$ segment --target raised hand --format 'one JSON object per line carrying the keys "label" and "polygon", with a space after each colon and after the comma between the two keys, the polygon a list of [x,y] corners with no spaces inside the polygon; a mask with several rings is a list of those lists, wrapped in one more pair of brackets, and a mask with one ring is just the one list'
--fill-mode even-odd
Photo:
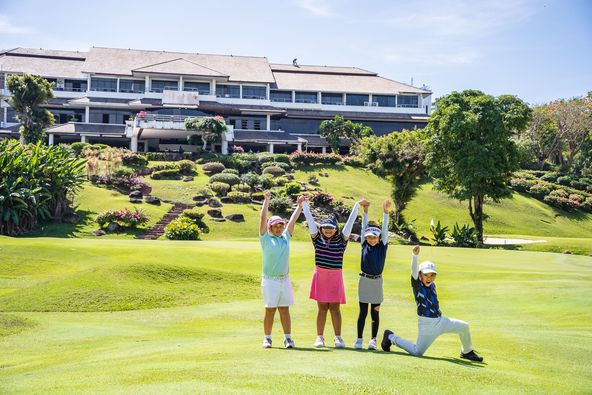
{"label": "raised hand", "polygon": [[413,250],[413,254],[415,255],[419,255],[420,251],[420,246],[418,245],[414,247]]}
{"label": "raised hand", "polygon": [[383,202],[383,207],[384,213],[388,213],[389,210],[392,204],[392,202],[388,199]]}
{"label": "raised hand", "polygon": [[266,191],[264,194],[264,199],[265,201],[269,201],[271,198],[271,193],[270,191]]}
{"label": "raised hand", "polygon": [[305,195],[301,195],[299,196],[298,196],[297,200],[297,204],[300,205],[306,200],[307,200],[306,196]]}

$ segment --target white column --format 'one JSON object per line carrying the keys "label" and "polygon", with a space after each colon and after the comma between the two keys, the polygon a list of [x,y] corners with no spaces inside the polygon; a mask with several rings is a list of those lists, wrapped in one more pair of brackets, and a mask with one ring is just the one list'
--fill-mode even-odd
{"label": "white column", "polygon": [[178,91],[182,91],[183,89],[183,76],[180,76],[179,78]]}
{"label": "white column", "polygon": [[269,100],[270,98],[270,84],[267,84],[266,87],[266,99]]}
{"label": "white column", "polygon": [[343,93],[342,104],[345,105],[346,105],[346,93]]}
{"label": "white column", "polygon": [[132,136],[130,144],[130,150],[134,152],[137,152],[138,148],[138,140],[137,136]]}
{"label": "white column", "polygon": [[295,97],[295,91],[292,91],[292,103],[295,103],[296,98]]}
{"label": "white column", "polygon": [[81,135],[81,142],[84,143],[86,142],[86,137],[85,135]]}
{"label": "white column", "polygon": [[216,95],[216,80],[212,80],[211,84],[210,93],[212,95]]}
{"label": "white column", "polygon": [[148,145],[148,140],[145,140],[144,143],[144,152],[148,152],[148,148],[149,144]]}
{"label": "white column", "polygon": [[270,153],[274,153],[274,144],[272,143],[268,143],[268,152]]}
{"label": "white column", "polygon": [[52,133],[48,134],[48,144],[49,146],[53,146],[54,144],[54,135],[55,134]]}
{"label": "white column", "polygon": [[7,111],[8,107],[4,107],[3,110],[3,117],[2,115],[3,122],[7,122],[8,121],[7,116]]}
{"label": "white column", "polygon": [[227,140],[223,138],[221,142],[221,152],[223,155],[227,155],[228,153],[228,142]]}
{"label": "white column", "polygon": [[324,145],[322,148],[322,153],[325,154],[326,154],[326,148]]}
{"label": "white column", "polygon": [[85,123],[89,123],[90,122],[89,117],[90,119],[90,108],[89,106],[85,106]]}
{"label": "white column", "polygon": [[297,145],[297,149],[298,151],[302,151],[302,143],[299,142]]}
{"label": "white column", "polygon": [[318,92],[317,95],[317,103],[319,104],[323,103],[322,102],[321,92]]}
{"label": "white column", "polygon": [[120,90],[120,80],[118,77],[116,80],[116,92],[119,92]]}
{"label": "white column", "polygon": [[239,96],[242,100],[243,96],[243,89],[242,85],[243,84],[239,85]]}
{"label": "white column", "polygon": [[272,115],[268,114],[266,116],[266,130],[269,131],[271,130],[270,126],[271,116]]}
{"label": "white column", "polygon": [[372,106],[372,102],[373,102],[372,98],[372,94],[369,94],[369,105]]}
{"label": "white column", "polygon": [[145,76],[145,93],[149,93],[150,91],[150,83],[149,76]]}
{"label": "white column", "polygon": [[87,92],[90,92],[91,88],[91,76],[92,75],[88,74],[87,79]]}

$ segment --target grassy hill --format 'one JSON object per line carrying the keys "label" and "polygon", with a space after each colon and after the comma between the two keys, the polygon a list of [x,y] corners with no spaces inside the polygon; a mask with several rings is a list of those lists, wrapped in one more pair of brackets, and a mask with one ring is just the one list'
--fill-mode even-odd
{"label": "grassy hill", "polygon": [[[590,369],[592,318],[588,304],[580,302],[592,279],[592,262],[589,257],[530,252],[423,247],[422,258],[435,261],[439,266],[438,289],[444,314],[470,322],[475,348],[485,356],[485,364],[471,364],[458,359],[459,343],[455,335],[443,335],[421,360],[397,351],[393,353],[354,351],[359,245],[351,244],[346,253],[344,274],[348,301],[343,313],[346,350],[313,349],[315,304],[307,298],[314,255],[309,242],[293,242],[290,268],[297,303],[293,310],[293,332],[298,348],[290,351],[277,347],[281,341],[279,321],[274,327],[274,350],[261,350],[262,303],[259,296],[260,248],[256,241],[206,241],[188,242],[92,239],[28,238],[0,238],[0,392],[89,393],[169,393],[173,392],[292,393],[462,393],[466,392],[527,393],[586,393],[592,384]],[[413,340],[417,329],[415,309],[409,286],[409,246],[390,246],[385,274],[385,300],[381,313],[381,329],[390,328]]]}

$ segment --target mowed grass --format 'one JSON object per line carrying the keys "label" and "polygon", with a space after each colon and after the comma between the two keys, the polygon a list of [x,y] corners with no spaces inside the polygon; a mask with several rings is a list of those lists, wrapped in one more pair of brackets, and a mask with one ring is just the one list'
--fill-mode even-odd
{"label": "mowed grass", "polygon": [[[397,351],[389,353],[352,350],[357,314],[356,294],[359,265],[359,244],[350,244],[346,253],[344,273],[348,303],[343,307],[345,350],[313,349],[316,307],[307,294],[314,263],[310,242],[292,242],[291,275],[297,304],[292,308],[294,336],[298,349],[282,350],[280,326],[276,319],[273,350],[261,350],[263,308],[257,279],[261,266],[260,247],[256,241],[211,241],[191,242],[36,238],[18,239],[0,237],[0,334],[0,393],[223,393],[555,393],[587,393],[592,383],[591,369],[592,335],[592,311],[584,300],[592,280],[592,258],[550,253],[422,247],[421,259],[432,259],[439,267],[438,288],[443,314],[470,322],[474,345],[485,358],[485,364],[473,364],[458,359],[459,341],[453,334],[441,336],[421,359]],[[390,245],[385,276],[385,299],[381,311],[381,329],[390,328],[408,338],[416,338],[417,320],[409,283],[410,247]],[[69,290],[90,288],[101,292],[83,309]],[[115,295],[128,295],[133,290],[133,302]],[[326,337],[330,344],[332,332],[328,321]],[[199,288],[206,277],[210,287]],[[158,295],[166,301],[159,305]],[[175,295],[174,303],[166,295]]]}

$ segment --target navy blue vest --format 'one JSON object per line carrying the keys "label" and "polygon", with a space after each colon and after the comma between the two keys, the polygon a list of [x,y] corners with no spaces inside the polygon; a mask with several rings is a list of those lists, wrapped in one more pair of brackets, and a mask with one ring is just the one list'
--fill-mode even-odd
{"label": "navy blue vest", "polygon": [[432,283],[428,288],[423,284],[419,278],[415,279],[411,276],[411,283],[417,306],[417,315],[432,318],[436,318],[442,315],[440,310],[437,296],[435,283]]}

